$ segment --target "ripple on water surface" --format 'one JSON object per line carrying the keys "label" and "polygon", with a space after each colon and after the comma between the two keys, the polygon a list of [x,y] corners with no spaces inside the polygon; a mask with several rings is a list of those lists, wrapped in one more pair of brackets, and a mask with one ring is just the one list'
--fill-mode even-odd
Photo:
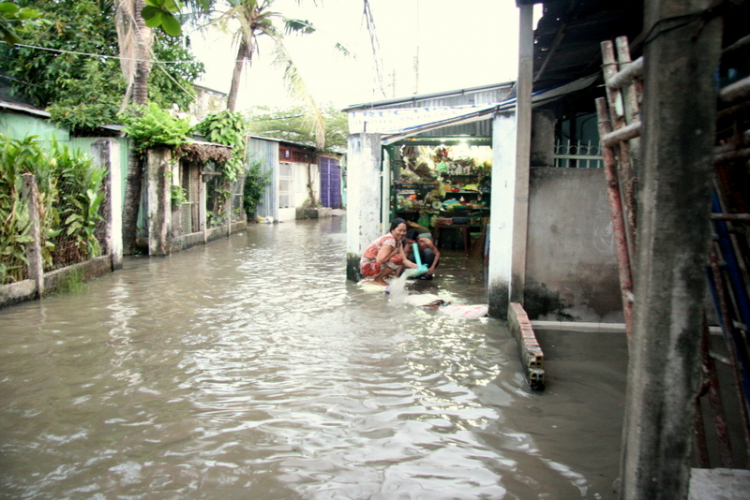
{"label": "ripple on water surface", "polygon": [[[624,363],[613,352],[601,362],[611,370],[595,381],[560,378],[545,394],[529,394],[521,376],[513,342],[503,328],[492,320],[467,321],[408,307],[389,307],[385,295],[365,293],[345,279],[345,239],[341,218],[251,227],[244,233],[162,259],[129,258],[123,270],[90,283],[82,293],[55,296],[0,311],[0,498],[164,498],[353,499],[606,498],[617,468],[617,451],[583,445],[592,434],[618,445]],[[430,291],[473,302],[483,293],[477,285],[457,286],[457,275],[476,272],[463,266],[462,254],[448,252]],[[594,404],[580,394],[584,389],[615,409],[592,418]]]}

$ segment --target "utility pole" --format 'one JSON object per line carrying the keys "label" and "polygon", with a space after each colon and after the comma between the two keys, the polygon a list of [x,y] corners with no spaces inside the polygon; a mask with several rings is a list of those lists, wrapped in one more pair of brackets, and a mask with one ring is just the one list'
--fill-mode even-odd
{"label": "utility pole", "polygon": [[720,56],[722,29],[722,18],[699,14],[710,7],[711,0],[656,0],[644,3],[644,32],[649,33],[643,44],[644,69],[643,120],[641,147],[643,162],[641,205],[638,214],[633,323],[628,374],[621,466],[621,500],[682,500],[688,498],[696,395],[701,383],[701,341],[706,278],[703,268],[707,263],[710,238],[710,210],[717,93],[712,79]]}
{"label": "utility pole", "polygon": [[414,93],[415,95],[419,93],[419,60],[420,38],[420,0],[416,0],[416,20],[417,30],[416,28],[417,36],[416,55],[414,59],[415,81],[415,86]]}

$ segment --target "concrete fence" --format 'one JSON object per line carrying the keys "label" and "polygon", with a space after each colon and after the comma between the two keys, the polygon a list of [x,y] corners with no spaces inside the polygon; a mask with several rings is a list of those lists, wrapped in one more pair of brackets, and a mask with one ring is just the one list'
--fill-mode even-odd
{"label": "concrete fence", "polygon": [[114,139],[99,139],[92,144],[91,151],[95,164],[107,171],[103,186],[104,196],[101,208],[101,213],[105,220],[104,229],[100,244],[106,254],[81,263],[45,273],[43,269],[42,247],[44,243],[40,230],[39,214],[37,210],[39,193],[35,176],[31,174],[23,174],[22,202],[27,204],[30,222],[30,232],[31,240],[26,245],[26,258],[28,262],[26,272],[27,279],[6,285],[0,286],[0,307],[39,298],[64,288],[66,283],[72,279],[85,280],[122,268],[122,252],[120,150],[119,143]]}

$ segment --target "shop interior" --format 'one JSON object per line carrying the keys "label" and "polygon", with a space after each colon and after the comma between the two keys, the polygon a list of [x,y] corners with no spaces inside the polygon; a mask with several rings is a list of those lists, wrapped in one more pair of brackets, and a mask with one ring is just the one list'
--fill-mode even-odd
{"label": "shop interior", "polygon": [[474,137],[432,138],[423,137],[405,140],[386,147],[390,159],[392,184],[390,200],[391,218],[400,217],[408,221],[409,226],[419,229],[423,236],[430,236],[438,248],[449,248],[464,251],[467,257],[486,258],[488,246],[488,226],[490,214],[492,159],[491,139]]}

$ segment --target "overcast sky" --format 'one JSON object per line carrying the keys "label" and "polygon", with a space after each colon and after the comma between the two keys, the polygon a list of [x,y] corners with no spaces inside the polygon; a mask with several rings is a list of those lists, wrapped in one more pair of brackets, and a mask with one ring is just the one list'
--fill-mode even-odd
{"label": "overcast sky", "polygon": [[[518,11],[513,0],[370,0],[380,50],[378,56],[384,94],[380,90],[376,76],[373,52],[364,18],[362,0],[317,0],[317,7],[309,0],[300,8],[294,0],[276,0],[274,9],[288,16],[309,20],[319,31],[302,37],[286,37],[287,46],[310,91],[319,103],[330,103],[339,108],[368,101],[450,90],[515,80],[517,71]],[[280,71],[272,66],[271,47],[261,42],[260,54],[255,56],[251,67],[246,66],[239,98],[240,107],[263,105],[285,107],[293,104],[284,89]],[[212,31],[203,35],[196,33],[192,35],[193,52],[206,66],[206,74],[200,84],[228,93],[236,49],[228,35]],[[337,41],[344,45],[353,53],[349,58],[333,49]],[[415,62],[418,54],[419,58],[418,86]]]}

